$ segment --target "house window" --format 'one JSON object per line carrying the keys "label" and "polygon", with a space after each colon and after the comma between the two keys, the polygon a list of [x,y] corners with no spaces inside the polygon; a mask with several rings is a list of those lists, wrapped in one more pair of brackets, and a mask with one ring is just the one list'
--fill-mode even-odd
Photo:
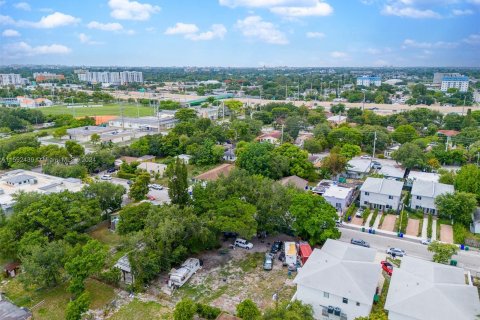
{"label": "house window", "polygon": [[324,292],[324,298],[329,298],[329,293],[328,292]]}
{"label": "house window", "polygon": [[418,200],[421,200],[423,198],[420,196],[416,196],[417,201]]}
{"label": "house window", "polygon": [[359,306],[360,306],[360,302],[356,302],[356,305]]}
{"label": "house window", "polygon": [[389,199],[393,199],[393,195],[392,197],[390,194]]}
{"label": "house window", "polygon": [[365,196],[369,196],[369,192],[365,192],[365,194],[364,192]]}
{"label": "house window", "polygon": [[343,303],[348,304],[348,299],[347,298],[343,298]]}
{"label": "house window", "polygon": [[364,204],[367,205],[368,203],[368,201],[364,201]]}

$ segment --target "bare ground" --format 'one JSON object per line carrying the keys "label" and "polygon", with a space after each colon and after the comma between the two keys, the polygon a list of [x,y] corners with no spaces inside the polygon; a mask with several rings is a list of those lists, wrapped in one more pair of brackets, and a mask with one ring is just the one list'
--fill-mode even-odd
{"label": "bare ground", "polygon": [[381,230],[390,231],[394,231],[395,223],[397,217],[396,215],[388,214],[387,214],[384,220],[382,225]]}
{"label": "bare ground", "polygon": [[441,224],[440,227],[440,241],[453,244],[453,230],[452,226],[443,224]]}
{"label": "bare ground", "polygon": [[417,236],[418,234],[418,230],[420,223],[421,222],[417,219],[415,219],[409,218],[406,230],[406,234],[412,236]]}

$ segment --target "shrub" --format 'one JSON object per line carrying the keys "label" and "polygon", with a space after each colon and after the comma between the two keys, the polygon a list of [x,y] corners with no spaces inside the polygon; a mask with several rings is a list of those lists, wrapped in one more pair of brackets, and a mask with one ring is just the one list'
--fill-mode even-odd
{"label": "shrub", "polygon": [[465,239],[468,237],[469,233],[465,226],[459,223],[455,223],[453,226],[454,243],[460,244],[464,244],[465,243]]}
{"label": "shrub", "polygon": [[173,316],[174,320],[191,320],[194,318],[196,311],[196,307],[192,300],[191,300],[187,298],[182,300],[177,303],[175,307]]}
{"label": "shrub", "polygon": [[381,227],[383,224],[385,218],[387,214],[385,211],[382,215],[379,223],[379,227]]}
{"label": "shrub", "polygon": [[400,228],[400,232],[405,233],[408,223],[408,215],[406,211],[404,210],[402,210],[401,215],[401,221]]}
{"label": "shrub", "polygon": [[248,299],[246,299],[241,302],[241,303],[237,305],[236,312],[237,310],[237,316],[243,319],[247,320],[254,320],[259,318],[261,314],[260,311],[257,306],[252,300]]}
{"label": "shrub", "polygon": [[433,219],[431,214],[428,215],[427,233],[427,238],[430,239],[432,238],[432,229]]}
{"label": "shrub", "polygon": [[370,214],[370,208],[366,208],[363,213],[362,217],[363,221],[363,223],[364,225],[367,219]]}
{"label": "shrub", "polygon": [[122,171],[118,171],[117,173],[117,177],[123,179],[133,180],[135,179],[137,175],[136,174],[126,173]]}
{"label": "shrub", "polygon": [[221,309],[204,304],[198,303],[196,305],[197,311],[197,315],[201,317],[202,318],[209,320],[213,320],[217,318],[221,312]]}
{"label": "shrub", "polygon": [[118,285],[119,282],[121,277],[121,273],[119,269],[117,268],[111,268],[110,270],[103,272],[99,275],[100,280],[101,280],[106,283],[112,285]]}
{"label": "shrub", "polygon": [[373,226],[378,215],[378,210],[377,207],[374,211],[374,212],[371,219],[370,219],[369,223],[369,227],[372,227]]}
{"label": "shrub", "polygon": [[354,213],[356,208],[354,204],[352,204],[346,212],[344,216],[344,221],[347,222],[348,222],[349,217],[352,217]]}

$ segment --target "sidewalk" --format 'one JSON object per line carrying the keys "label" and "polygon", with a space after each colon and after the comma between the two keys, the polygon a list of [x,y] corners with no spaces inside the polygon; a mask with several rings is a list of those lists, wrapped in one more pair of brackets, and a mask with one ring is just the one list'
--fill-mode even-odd
{"label": "sidewalk", "polygon": [[380,221],[382,217],[382,214],[378,214],[374,223],[372,227],[374,229],[378,229]]}
{"label": "sidewalk", "polygon": [[430,240],[434,241],[437,240],[437,219],[433,219],[432,222],[432,239]]}
{"label": "sidewalk", "polygon": [[422,231],[421,235],[422,239],[427,239],[427,233],[428,219],[429,218],[425,217],[423,219]]}

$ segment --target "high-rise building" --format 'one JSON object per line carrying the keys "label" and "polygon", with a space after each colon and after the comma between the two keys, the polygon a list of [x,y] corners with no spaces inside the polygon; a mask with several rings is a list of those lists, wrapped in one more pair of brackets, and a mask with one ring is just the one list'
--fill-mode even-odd
{"label": "high-rise building", "polygon": [[131,83],[143,83],[143,73],[135,71],[110,72],[95,72],[85,71],[83,72],[78,72],[77,75],[80,81],[95,83],[110,84],[115,85]]}
{"label": "high-rise building", "polygon": [[357,78],[357,85],[360,86],[364,86],[368,87],[372,85],[377,86],[381,86],[381,78],[377,76],[362,76]]}
{"label": "high-rise building", "polygon": [[121,84],[132,83],[143,83],[143,74],[142,72],[132,71],[122,71],[124,72],[120,72],[120,80]]}
{"label": "high-rise building", "polygon": [[22,79],[20,74],[0,74],[0,85],[4,86],[11,85],[20,85],[24,83],[24,80]]}
{"label": "high-rise building", "polygon": [[434,73],[433,81],[433,85],[434,84],[440,85],[441,84],[444,77],[457,77],[462,76],[458,73]]}
{"label": "high-rise building", "polygon": [[65,78],[63,74],[56,74],[45,72],[41,73],[33,73],[33,77],[34,77],[36,82],[40,82],[54,80],[64,80]]}
{"label": "high-rise building", "polygon": [[468,91],[469,83],[469,78],[465,76],[458,76],[454,77],[443,77],[441,84],[441,91],[444,92],[449,91],[447,90],[451,88],[455,88],[457,89],[461,92],[466,92]]}

